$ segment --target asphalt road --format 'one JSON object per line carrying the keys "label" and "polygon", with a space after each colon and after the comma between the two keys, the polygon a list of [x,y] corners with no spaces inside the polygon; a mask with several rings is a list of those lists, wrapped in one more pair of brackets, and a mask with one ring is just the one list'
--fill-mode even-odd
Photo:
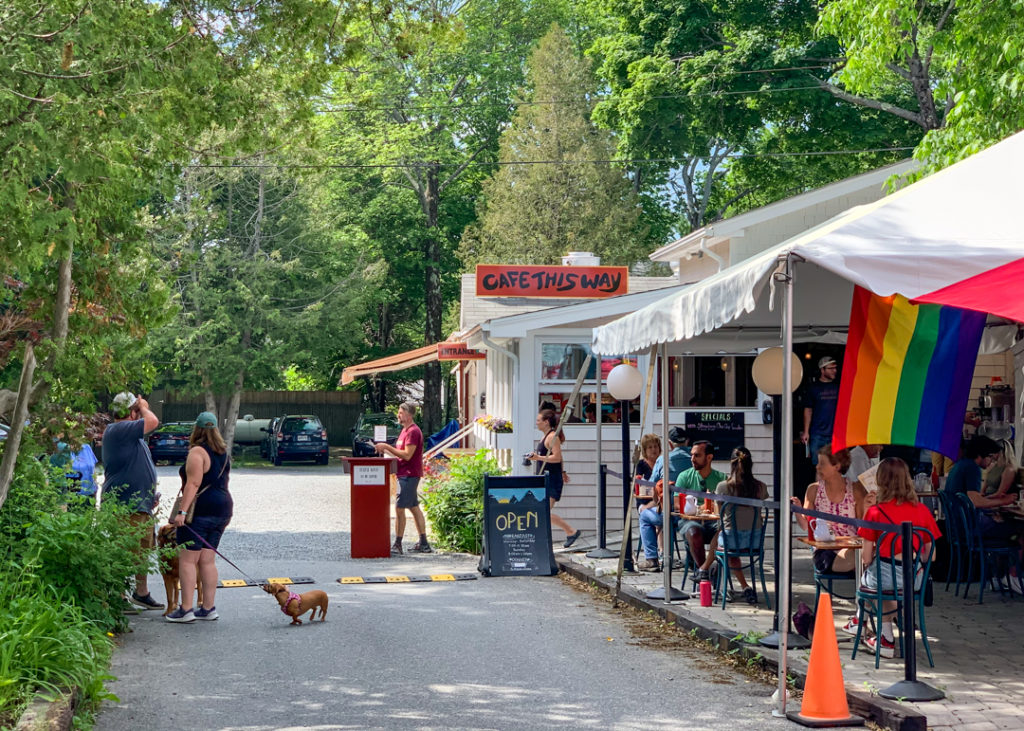
{"label": "asphalt road", "polygon": [[[552,577],[495,578],[447,583],[340,585],[339,576],[474,572],[476,559],[466,555],[436,554],[385,560],[349,559],[348,484],[339,467],[287,466],[280,468],[234,470],[231,479],[236,515],[221,544],[221,551],[257,580],[273,576],[312,576],[331,599],[326,621],[291,626],[273,598],[256,588],[220,589],[217,594],[218,621],[175,626],[151,610],[135,617],[114,658],[110,689],[121,701],[104,705],[95,727],[102,731],[149,729],[543,729],[547,728],[654,729],[774,729],[789,725],[771,717],[770,688],[717,665],[699,651],[687,648],[661,649],[642,639],[604,604]],[[161,489],[168,504],[177,488],[176,468],[160,467]],[[237,578],[239,574],[221,562],[221,579]],[[163,583],[155,576],[150,584],[160,596]]]}

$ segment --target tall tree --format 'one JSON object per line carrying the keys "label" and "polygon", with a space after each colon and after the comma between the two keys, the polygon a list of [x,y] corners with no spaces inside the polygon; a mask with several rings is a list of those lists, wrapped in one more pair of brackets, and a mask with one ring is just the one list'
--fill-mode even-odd
{"label": "tall tree", "polygon": [[[818,4],[810,0],[776,3],[735,0],[711,4],[697,0],[592,0],[587,6],[603,30],[589,49],[611,94],[595,107],[594,120],[619,133],[621,156],[650,161],[637,165],[644,188],[670,190],[680,234],[739,209],[793,192],[793,187],[811,184],[831,175],[841,178],[906,156],[907,152],[844,154],[842,168],[817,152],[896,147],[916,144],[922,132],[906,121],[871,109],[854,107],[825,93],[816,80],[830,74],[828,59],[838,55],[834,38],[814,38]],[[742,178],[731,176],[737,158],[749,158]],[[770,174],[762,182],[755,172],[761,163]],[[780,159],[785,159],[785,174],[777,174]]]}
{"label": "tall tree", "polygon": [[[943,167],[1024,128],[1024,40],[1024,2],[1017,0],[995,3],[982,0],[834,0],[824,6],[819,32],[836,36],[842,51],[829,61],[833,77],[820,83],[839,98],[910,120],[928,133],[916,154],[929,170]],[[893,88],[903,89],[907,104],[889,104],[885,98]]]}
{"label": "tall tree", "polygon": [[482,187],[478,221],[463,234],[460,255],[466,264],[491,263],[553,264],[569,250],[587,250],[599,254],[606,263],[631,265],[647,255],[653,247],[648,228],[642,221],[640,201],[622,168],[606,162],[614,157],[615,144],[610,134],[595,127],[590,120],[595,84],[588,62],[578,57],[569,36],[557,25],[546,34],[529,58],[527,93],[501,137],[498,170]]}
{"label": "tall tree", "polygon": [[[422,233],[405,242],[418,248],[390,251],[391,259],[411,257],[422,272],[423,343],[442,339],[443,291],[456,291],[457,279],[452,253],[466,220],[445,221],[446,199],[471,197],[485,172],[478,165],[494,160],[499,131],[508,118],[513,91],[522,84],[525,56],[531,45],[561,13],[558,0],[526,4],[518,0],[409,0],[371,7],[359,32],[352,34],[363,56],[332,84],[332,104],[338,124],[338,137],[346,140],[344,163],[382,164],[382,183],[411,193],[419,209]],[[441,367],[434,362],[424,367],[424,423],[429,430],[440,426]]]}
{"label": "tall tree", "polygon": [[[306,69],[311,58],[323,59],[331,35],[345,29],[349,11],[317,2],[300,0],[284,4],[259,0],[242,8],[216,1],[86,3],[9,0],[0,11],[0,265],[24,285],[21,303],[47,302],[49,307],[31,309],[43,338],[37,348],[18,346],[13,355],[21,371],[0,385],[17,387],[0,390],[0,409],[14,403],[18,415],[43,407],[43,396],[56,389],[61,407],[95,408],[93,391],[150,382],[154,370],[140,363],[140,338],[169,314],[169,293],[145,238],[144,207],[158,189],[169,195],[175,166],[189,158],[194,137],[214,124],[232,126],[246,115],[247,99],[238,93],[237,80],[267,59]],[[14,418],[0,468],[0,506],[8,490],[25,421]],[[296,85],[297,97],[319,87]],[[64,347],[73,336],[76,348]]]}

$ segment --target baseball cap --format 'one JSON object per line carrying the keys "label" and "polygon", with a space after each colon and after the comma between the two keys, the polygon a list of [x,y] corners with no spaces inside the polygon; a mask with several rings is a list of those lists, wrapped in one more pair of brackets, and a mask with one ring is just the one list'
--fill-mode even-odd
{"label": "baseball cap", "polygon": [[669,429],[668,436],[669,440],[677,444],[683,443],[686,439],[687,435],[684,429],[678,426],[674,426]]}
{"label": "baseball cap", "polygon": [[110,409],[111,413],[118,417],[122,417],[127,416],[138,399],[132,392],[125,391],[117,394],[112,401]]}
{"label": "baseball cap", "polygon": [[828,366],[838,364],[834,357],[828,356],[824,356],[819,360],[818,364],[819,370]]}
{"label": "baseball cap", "polygon": [[216,427],[218,422],[216,417],[213,413],[206,411],[199,414],[195,422],[195,426],[203,428]]}

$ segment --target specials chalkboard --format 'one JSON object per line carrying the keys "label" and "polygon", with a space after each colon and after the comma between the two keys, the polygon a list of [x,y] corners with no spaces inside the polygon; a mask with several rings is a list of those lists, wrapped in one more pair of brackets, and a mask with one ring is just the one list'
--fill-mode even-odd
{"label": "specials chalkboard", "polygon": [[722,460],[728,461],[732,452],[736,447],[743,446],[745,439],[745,421],[743,412],[721,411],[695,411],[686,413],[685,420],[685,429],[692,443],[701,440],[710,441],[714,447],[716,461]]}
{"label": "specials chalkboard", "polygon": [[546,487],[547,475],[535,476],[487,476],[484,482],[484,517],[483,550],[478,570],[486,576],[556,575],[559,569],[552,550],[550,510]]}

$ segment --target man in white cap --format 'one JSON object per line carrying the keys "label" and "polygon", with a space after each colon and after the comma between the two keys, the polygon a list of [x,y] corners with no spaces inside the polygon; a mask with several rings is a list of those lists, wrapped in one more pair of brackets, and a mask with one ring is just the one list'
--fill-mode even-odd
{"label": "man in white cap", "polygon": [[[155,488],[157,476],[150,452],[143,438],[159,426],[159,418],[150,410],[146,400],[126,391],[115,395],[110,408],[114,422],[107,426],[102,438],[102,453],[105,478],[103,488],[103,497],[110,497],[134,510],[131,520],[134,524],[147,526],[141,545],[144,551],[154,548],[152,514],[155,507]],[[132,603],[147,609],[161,609],[165,606],[153,599],[148,588],[148,576],[144,573],[136,576],[136,585],[131,597]]]}
{"label": "man in white cap", "polygon": [[801,440],[808,448],[811,463],[816,466],[818,461],[818,449],[831,443],[839,392],[839,386],[836,380],[837,372],[837,362],[832,356],[823,356],[818,363],[820,378],[809,386],[804,411],[804,422]]}

